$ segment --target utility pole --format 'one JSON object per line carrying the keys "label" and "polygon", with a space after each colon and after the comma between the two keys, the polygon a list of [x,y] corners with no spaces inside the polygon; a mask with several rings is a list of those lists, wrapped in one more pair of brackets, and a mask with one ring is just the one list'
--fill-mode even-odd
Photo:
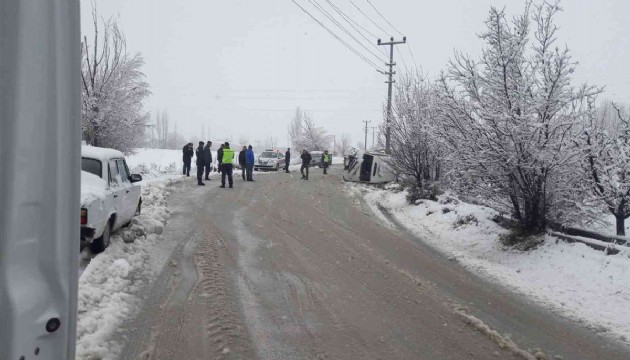
{"label": "utility pole", "polygon": [[389,63],[385,63],[389,68],[389,72],[378,71],[385,75],[388,75],[389,79],[384,83],[388,83],[388,93],[387,112],[385,141],[386,153],[390,154],[390,130],[392,99],[392,84],[396,81],[392,78],[395,73],[393,70],[393,66],[397,65],[393,61],[393,53],[394,45],[402,44],[406,43],[406,37],[403,37],[403,41],[394,41],[394,37],[391,37],[389,42],[381,42],[381,38],[377,40],[377,45],[390,45],[390,58]]}
{"label": "utility pole", "polygon": [[374,126],[372,128],[371,126],[372,132],[372,149],[374,149],[375,137],[375,129],[379,127]]}
{"label": "utility pole", "polygon": [[365,134],[364,151],[368,150],[367,149],[367,141],[368,127],[368,123],[371,121],[366,120],[362,121],[365,123],[365,129],[364,127]]}

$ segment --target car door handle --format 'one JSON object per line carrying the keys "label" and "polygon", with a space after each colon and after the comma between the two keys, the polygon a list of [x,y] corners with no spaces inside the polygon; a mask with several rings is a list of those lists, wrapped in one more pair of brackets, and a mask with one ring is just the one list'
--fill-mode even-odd
{"label": "car door handle", "polygon": [[117,198],[119,196],[115,194],[115,195],[112,196],[115,198]]}
{"label": "car door handle", "polygon": [[129,193],[131,191],[127,190],[126,189],[126,193]]}

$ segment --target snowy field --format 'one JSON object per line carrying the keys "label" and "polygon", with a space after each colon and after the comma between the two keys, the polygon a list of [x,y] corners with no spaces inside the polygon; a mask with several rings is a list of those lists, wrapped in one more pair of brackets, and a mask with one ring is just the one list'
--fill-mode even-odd
{"label": "snowy field", "polygon": [[[139,299],[136,297],[141,287],[153,281],[168,258],[157,251],[162,241],[162,232],[169,215],[166,205],[166,198],[169,193],[168,188],[172,181],[167,180],[143,185],[142,192],[143,205],[142,214],[133,218],[131,226],[119,230],[112,235],[110,247],[90,260],[79,280],[77,338],[77,359],[115,359],[121,347],[113,340],[117,330],[123,321],[131,317],[136,313]],[[91,257],[86,248],[81,256]]]}
{"label": "snowy field", "polygon": [[[182,154],[182,150],[154,149],[144,149],[140,148],[134,150],[134,154],[125,157],[131,172],[141,174],[145,183],[157,179],[163,179],[173,177],[177,175],[181,175],[183,170]],[[191,166],[191,176],[196,176],[196,167],[194,157]]]}
{"label": "snowy field", "polygon": [[497,213],[490,208],[464,203],[446,195],[441,196],[438,202],[421,200],[418,205],[409,205],[406,201],[406,191],[396,191],[397,185],[390,185],[387,190],[356,184],[348,184],[347,189],[351,195],[363,197],[374,213],[385,222],[392,225],[379,208],[385,208],[395,220],[453,261],[457,261],[471,272],[480,274],[532,299],[556,312],[574,319],[593,331],[630,345],[630,248],[617,255],[607,255],[579,243],[569,244],[546,235],[544,244],[527,253],[501,247],[498,237],[508,232],[490,219]]}

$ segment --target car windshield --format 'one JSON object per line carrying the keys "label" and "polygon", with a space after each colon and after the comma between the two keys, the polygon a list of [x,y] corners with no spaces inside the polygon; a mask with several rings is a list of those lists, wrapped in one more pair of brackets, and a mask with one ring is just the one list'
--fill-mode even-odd
{"label": "car windshield", "polygon": [[99,177],[100,179],[102,176],[102,165],[100,161],[95,159],[87,158],[82,158],[81,170],[84,171],[91,173]]}
{"label": "car windshield", "polygon": [[266,151],[262,153],[260,157],[263,158],[277,158],[278,156],[278,154],[274,152]]}

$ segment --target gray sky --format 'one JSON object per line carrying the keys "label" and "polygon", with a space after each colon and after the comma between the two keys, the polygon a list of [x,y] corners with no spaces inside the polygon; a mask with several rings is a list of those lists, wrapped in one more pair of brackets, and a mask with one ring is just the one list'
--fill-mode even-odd
{"label": "gray sky", "polygon": [[[371,120],[371,127],[382,121],[382,108],[387,92],[385,77],[346,48],[289,0],[208,1],[204,0],[96,0],[100,16],[116,16],[127,38],[129,52],[142,52],[146,62],[144,69],[153,94],[145,104],[150,112],[165,109],[187,139],[199,140],[203,123],[210,131],[210,139],[221,141],[231,136],[236,140],[245,135],[252,143],[273,136],[282,144],[287,143],[287,125],[298,106],[312,114],[317,123],[336,135],[346,132],[352,136],[354,144],[363,139],[362,120]],[[482,45],[476,34],[481,32],[490,6],[506,7],[510,15],[523,10],[523,1],[461,0],[436,1],[404,0],[369,0],[398,29],[407,36],[409,46],[397,46],[395,56],[399,71],[414,64],[410,50],[418,67],[432,77],[443,68],[455,49],[478,55]],[[574,79],[607,87],[603,97],[630,103],[630,0],[565,0],[561,3],[564,10],[557,18],[560,43],[568,45],[575,60],[580,63]],[[376,27],[347,0],[330,0],[350,17],[373,34],[386,39],[391,35],[401,38],[372,8],[367,0],[352,1],[385,31]],[[91,34],[91,1],[82,0],[82,32]],[[328,20],[307,0],[295,0],[320,20]],[[375,61],[374,57],[347,36],[343,36],[356,49]],[[367,40],[355,35],[370,51],[379,52]],[[345,35],[329,21],[324,23],[338,35]],[[330,13],[336,15],[325,0],[316,0]]]}

